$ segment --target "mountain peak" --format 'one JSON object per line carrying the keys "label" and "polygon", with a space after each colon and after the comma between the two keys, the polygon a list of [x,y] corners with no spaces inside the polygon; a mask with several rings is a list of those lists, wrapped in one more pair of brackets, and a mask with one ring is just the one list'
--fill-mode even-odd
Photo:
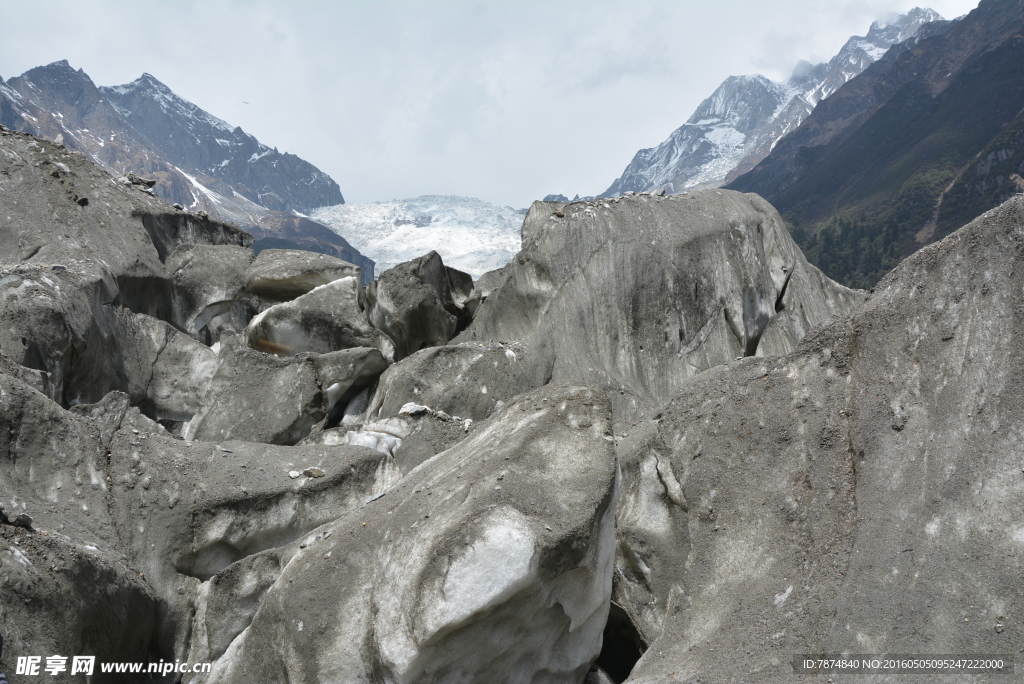
{"label": "mountain peak", "polygon": [[942,16],[937,12],[929,8],[916,7],[904,14],[891,14],[872,23],[867,34],[864,38],[875,45],[887,48],[894,44],[902,42],[910,38],[926,23],[943,20]]}
{"label": "mountain peak", "polygon": [[788,83],[776,83],[759,74],[729,77],[701,104],[686,122],[657,147],[639,150],[622,175],[601,196],[613,196],[628,191],[641,191],[664,187],[673,192],[708,186],[716,187],[747,171],[771,151],[776,142],[799,125],[816,105],[884,55],[892,45],[915,37],[923,25],[943,19],[938,13],[928,8],[916,8],[903,15],[889,15],[871,24],[866,36],[852,36],[828,63],[814,64],[804,61],[797,64]]}

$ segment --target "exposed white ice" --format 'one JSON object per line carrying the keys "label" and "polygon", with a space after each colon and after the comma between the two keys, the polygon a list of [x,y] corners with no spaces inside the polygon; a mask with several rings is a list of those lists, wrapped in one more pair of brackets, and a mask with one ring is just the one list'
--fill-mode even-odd
{"label": "exposed white ice", "polygon": [[329,227],[347,240],[359,251],[377,262],[376,272],[380,273],[397,264],[436,250],[446,264],[478,277],[487,271],[502,267],[510,261],[520,249],[520,232],[523,216],[510,207],[500,207],[475,198],[452,196],[423,196],[415,198],[367,204],[347,204],[318,208],[309,217]]}

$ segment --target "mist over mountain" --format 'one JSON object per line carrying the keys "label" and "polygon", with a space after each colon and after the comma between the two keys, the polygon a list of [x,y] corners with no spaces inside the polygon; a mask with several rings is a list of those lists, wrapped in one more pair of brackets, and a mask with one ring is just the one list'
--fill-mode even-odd
{"label": "mist over mountain", "polygon": [[865,36],[852,36],[829,62],[815,65],[805,62],[799,63],[788,82],[778,83],[759,75],[730,76],[696,110],[686,122],[657,147],[640,150],[621,175],[601,196],[618,196],[628,191],[641,192],[663,187],[670,193],[702,187],[719,187],[750,169],[769,153],[776,142],[799,125],[818,103],[883,56],[891,46],[909,40],[921,33],[930,35],[948,28],[949,23],[931,9],[916,8],[905,14],[874,22]]}
{"label": "mist over mountain", "polygon": [[944,32],[900,45],[826,99],[754,169],[727,187],[764,196],[780,211],[811,260],[831,276],[851,285],[869,287],[906,255],[939,238],[1024,189],[1024,3],[1019,0],[986,0]]}
{"label": "mist over mountain", "polygon": [[300,216],[313,208],[345,202],[339,187],[331,177],[295,155],[280,152],[172,92],[155,77],[147,73],[129,84],[97,87],[82,69],[76,70],[65,60],[30,70],[5,82],[0,79],[0,124],[49,139],[60,139],[68,148],[79,151],[116,176],[131,173],[155,180],[154,193],[191,211],[201,211],[244,228],[257,238],[257,250],[269,239],[269,246],[295,246],[335,255],[358,264],[372,275],[372,264],[336,234]]}

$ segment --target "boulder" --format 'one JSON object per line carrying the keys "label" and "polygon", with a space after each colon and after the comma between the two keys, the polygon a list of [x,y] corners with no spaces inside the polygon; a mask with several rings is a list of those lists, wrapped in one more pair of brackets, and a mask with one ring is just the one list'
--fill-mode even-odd
{"label": "boulder", "polygon": [[502,268],[486,272],[473,284],[473,288],[468,297],[464,305],[471,315],[474,314],[477,308],[490,294],[498,289],[503,284],[508,273],[507,266]]}
{"label": "boulder", "polygon": [[356,347],[374,347],[390,360],[394,357],[394,345],[388,337],[370,325],[360,304],[360,286],[357,277],[347,276],[317,287],[294,300],[271,306],[251,320],[246,332],[249,345],[254,348],[284,356],[305,352],[324,353]]}
{"label": "boulder", "polygon": [[276,303],[289,301],[309,292],[315,288],[342,278],[355,277],[357,284],[362,282],[361,269],[357,266],[328,255],[299,250],[281,249],[265,249],[259,253],[245,272],[244,285],[246,290],[270,302]]}
{"label": "boulder", "polygon": [[255,305],[243,301],[246,270],[255,258],[251,249],[229,245],[217,246],[188,244],[177,247],[168,257],[166,263],[169,291],[168,295],[170,310],[167,320],[194,337],[210,345],[217,341],[222,331],[241,332],[255,313]]}
{"label": "boulder", "polygon": [[239,336],[227,336],[221,340],[217,367],[201,409],[188,424],[183,433],[186,438],[210,441],[233,439],[274,444],[294,444],[308,434],[314,425],[327,418],[339,402],[346,402],[375,380],[388,364],[377,349],[357,348],[321,355],[304,353],[294,357],[282,358],[246,347]]}
{"label": "boulder", "polygon": [[459,298],[465,295],[466,283],[458,276],[459,272],[445,267],[441,258],[435,251],[424,256],[398,265],[384,272],[366,288],[367,313],[370,321],[374,326],[388,335],[395,343],[395,360],[399,360],[423,348],[444,345],[455,335],[460,319],[469,314],[453,299],[449,271],[455,273]]}
{"label": "boulder", "polygon": [[[549,378],[548,369],[533,363],[529,352],[523,345],[465,343],[424,349],[389,367],[381,376],[373,392],[368,394],[366,403],[351,402],[339,427],[319,436],[311,435],[311,439],[333,443],[360,444],[393,454],[403,472],[407,472],[423,461],[465,438],[474,426],[516,395],[544,385]],[[404,410],[408,404],[421,405],[423,410],[411,414]]]}
{"label": "boulder", "polygon": [[809,335],[789,357],[747,359],[706,373],[618,443],[626,482],[618,513],[620,554],[616,572],[616,597],[652,644],[627,681],[641,683],[719,679],[725,671],[751,682],[796,681],[790,659],[800,653],[1016,653],[1023,614],[1018,578],[1024,567],[1024,508],[1017,505],[1024,480],[1019,430],[1024,414],[1018,391],[1022,377],[1024,282],[1024,198],[1014,198],[945,239],[912,255],[878,284],[865,305],[848,318]]}
{"label": "boulder", "polygon": [[126,309],[119,309],[116,318],[116,336],[121,344],[125,380],[123,389],[128,395],[132,404],[138,407],[153,420],[188,421],[198,412],[217,368],[217,353],[163,321],[141,314],[134,314]]}
{"label": "boulder", "polygon": [[[160,600],[161,642],[180,659],[185,659],[189,646],[191,623],[197,597],[208,590],[208,580],[224,570],[230,576],[255,555],[283,546],[352,510],[394,485],[400,476],[391,459],[378,452],[356,447],[285,447],[230,441],[215,444],[177,440],[154,432],[136,422],[126,421],[115,434],[110,447],[111,508],[115,527],[134,565],[141,571]],[[233,616],[257,606],[250,604],[229,606]]]}
{"label": "boulder", "polygon": [[607,398],[584,388],[550,387],[521,396],[467,440],[422,465],[384,496],[291,544],[247,561],[246,576],[211,580],[210,592],[195,614],[209,620],[215,604],[228,613],[233,602],[214,595],[223,587],[228,596],[244,594],[242,586],[261,596],[250,623],[215,661],[207,682],[269,680],[299,683],[324,681],[365,682],[377,681],[488,682],[516,681],[581,682],[599,651],[611,587],[617,470],[612,446]]}
{"label": "boulder", "polygon": [[864,295],[834,283],[809,264],[790,237],[778,213],[759,197],[717,189],[666,197],[632,196],[613,202],[601,199],[564,205],[535,202],[523,223],[523,249],[506,269],[505,282],[478,307],[472,322],[456,341],[518,341],[529,345],[538,358],[548,358],[554,381],[576,382],[611,390],[618,417],[629,420],[679,392],[691,378],[709,368],[746,355],[766,356],[788,352],[812,328],[851,311]]}

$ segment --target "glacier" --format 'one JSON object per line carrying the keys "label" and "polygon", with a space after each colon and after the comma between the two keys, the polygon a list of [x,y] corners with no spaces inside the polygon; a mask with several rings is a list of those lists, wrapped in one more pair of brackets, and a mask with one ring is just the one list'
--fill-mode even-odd
{"label": "glacier", "polygon": [[439,195],[425,195],[420,197],[362,204],[348,203],[314,209],[309,217],[336,232],[362,253],[376,261],[378,273],[434,250],[440,254],[445,264],[468,273],[476,279],[484,273],[505,266],[520,249],[524,211],[495,205],[476,198]]}

